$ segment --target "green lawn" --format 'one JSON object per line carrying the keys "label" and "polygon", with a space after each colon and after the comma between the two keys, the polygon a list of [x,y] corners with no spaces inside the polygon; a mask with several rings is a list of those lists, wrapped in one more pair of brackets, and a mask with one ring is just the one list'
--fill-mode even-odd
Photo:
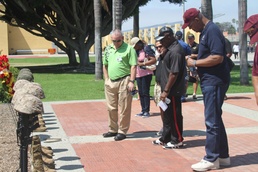
{"label": "green lawn", "polygon": [[[64,55],[64,56],[51,57],[47,58],[10,58],[9,61],[10,65],[13,66],[28,66],[43,65],[66,64],[69,62],[68,59],[68,57]],[[90,60],[91,62],[95,62],[94,56],[90,56]],[[79,59],[77,56],[77,61],[79,61]]]}
{"label": "green lawn", "polygon": [[[46,97],[43,101],[56,101],[79,100],[104,99],[104,84],[103,80],[96,82],[94,74],[69,73],[48,73],[46,71],[41,73],[33,73],[36,82],[38,82],[42,87],[45,93]],[[52,57],[50,58],[32,58],[22,59],[14,58],[9,59],[10,65],[15,67],[16,66],[39,66],[49,64],[47,65],[58,64],[68,64],[68,57]],[[231,73],[232,78],[230,87],[229,88],[228,93],[253,92],[253,88],[251,84],[251,67],[249,70],[249,74],[250,86],[240,86],[240,72],[239,66],[235,66]],[[193,90],[190,82],[187,91],[188,94],[192,94]],[[155,79],[153,76],[151,87],[151,95],[153,95],[153,90]],[[201,94],[200,88],[198,88],[197,94]],[[94,57],[91,57],[90,60],[92,62],[94,61]]]}
{"label": "green lawn", "polygon": [[40,83],[45,93],[46,97],[43,101],[57,101],[78,100],[103,99],[104,99],[104,84],[103,80],[99,81],[95,81],[95,76],[92,74],[51,74],[43,73],[45,74],[38,73],[34,73],[35,82],[36,82]]}

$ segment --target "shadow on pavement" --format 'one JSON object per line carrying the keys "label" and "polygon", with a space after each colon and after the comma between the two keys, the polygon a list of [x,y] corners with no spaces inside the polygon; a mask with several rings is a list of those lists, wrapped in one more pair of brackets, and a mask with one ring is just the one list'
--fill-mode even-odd
{"label": "shadow on pavement", "polygon": [[56,170],[69,170],[82,169],[83,171],[84,166],[82,165],[66,165],[62,166]]}

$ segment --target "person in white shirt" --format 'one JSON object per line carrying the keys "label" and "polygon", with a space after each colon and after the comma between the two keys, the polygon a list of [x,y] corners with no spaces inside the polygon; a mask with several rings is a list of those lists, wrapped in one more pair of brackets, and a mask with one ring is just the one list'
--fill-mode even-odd
{"label": "person in white shirt", "polygon": [[233,47],[233,53],[236,60],[238,57],[239,49],[239,45],[236,43]]}

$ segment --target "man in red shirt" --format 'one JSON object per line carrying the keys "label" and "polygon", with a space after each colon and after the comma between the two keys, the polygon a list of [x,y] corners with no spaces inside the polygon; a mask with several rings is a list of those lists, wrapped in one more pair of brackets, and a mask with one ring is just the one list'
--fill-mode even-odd
{"label": "man in red shirt", "polygon": [[[244,25],[244,32],[248,34],[250,38],[250,44],[254,44],[254,43],[258,42],[258,14],[257,14],[250,16],[247,20]],[[256,45],[254,58],[252,72],[252,81],[255,93],[256,103],[258,106],[258,46]]]}

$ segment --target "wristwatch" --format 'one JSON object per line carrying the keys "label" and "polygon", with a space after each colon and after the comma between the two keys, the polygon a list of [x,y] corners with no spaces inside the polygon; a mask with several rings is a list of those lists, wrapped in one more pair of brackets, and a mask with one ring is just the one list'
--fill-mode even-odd
{"label": "wristwatch", "polygon": [[162,90],[166,93],[169,93],[169,91],[167,90]]}
{"label": "wristwatch", "polygon": [[134,85],[135,80],[129,80],[130,83],[131,81]]}

